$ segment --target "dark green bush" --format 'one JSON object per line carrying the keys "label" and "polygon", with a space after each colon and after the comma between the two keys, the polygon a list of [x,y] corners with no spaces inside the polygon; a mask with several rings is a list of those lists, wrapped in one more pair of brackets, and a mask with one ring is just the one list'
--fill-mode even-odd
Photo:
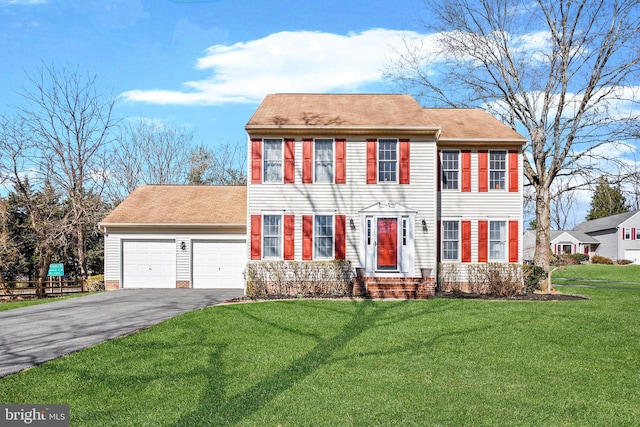
{"label": "dark green bush", "polygon": [[612,260],[609,258],[597,255],[596,255],[592,257],[591,262],[594,264],[605,264],[610,265],[614,264]]}
{"label": "dark green bush", "polygon": [[523,265],[524,285],[526,292],[533,292],[541,289],[541,281],[547,278],[548,275],[544,268],[534,265]]}
{"label": "dark green bush", "polygon": [[575,260],[580,264],[581,263],[588,262],[589,260],[589,256],[585,254],[579,253],[575,253],[568,256]]}

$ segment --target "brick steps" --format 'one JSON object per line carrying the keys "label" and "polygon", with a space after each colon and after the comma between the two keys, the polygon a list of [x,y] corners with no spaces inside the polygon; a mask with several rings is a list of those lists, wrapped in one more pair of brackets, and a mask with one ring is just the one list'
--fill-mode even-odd
{"label": "brick steps", "polygon": [[386,278],[364,277],[357,277],[354,281],[354,288],[353,290],[354,296],[367,296],[371,298],[406,299],[426,299],[430,296],[435,295],[435,282],[433,278]]}

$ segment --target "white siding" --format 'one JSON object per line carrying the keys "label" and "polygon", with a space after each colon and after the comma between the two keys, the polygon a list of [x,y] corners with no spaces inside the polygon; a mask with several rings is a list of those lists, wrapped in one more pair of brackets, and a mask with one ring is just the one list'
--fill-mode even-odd
{"label": "white siding", "polygon": [[121,240],[119,236],[110,233],[105,236],[104,245],[105,243],[104,261],[105,265],[104,266],[105,281],[120,281],[121,277]]}
{"label": "white siding", "polygon": [[[332,212],[346,216],[346,258],[352,262],[353,267],[359,267],[360,240],[362,224],[360,224],[359,211],[375,203],[388,200],[400,203],[417,212],[415,223],[415,276],[420,274],[420,268],[436,268],[436,201],[437,186],[436,147],[433,139],[427,140],[410,139],[410,184],[387,183],[373,184],[366,184],[366,138],[346,138],[346,184],[302,184],[302,162],[303,156],[301,138],[296,138],[295,149],[295,184],[251,184],[251,168],[249,168],[248,184],[248,216],[247,223],[250,228],[250,215],[277,211],[295,215],[295,259],[302,259],[302,215]],[[422,220],[427,223],[427,232],[423,231]],[[355,230],[350,227],[350,220],[354,221]],[[250,255],[250,241],[246,251]],[[249,160],[252,154],[249,147]],[[308,137],[320,137],[315,134]]]}

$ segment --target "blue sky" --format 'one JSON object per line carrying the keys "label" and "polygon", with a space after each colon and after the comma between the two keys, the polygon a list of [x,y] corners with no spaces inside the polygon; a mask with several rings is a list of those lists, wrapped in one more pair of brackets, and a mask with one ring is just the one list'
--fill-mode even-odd
{"label": "blue sky", "polygon": [[416,36],[421,30],[418,18],[424,9],[424,0],[333,0],[294,2],[287,0],[253,1],[229,0],[0,0],[0,113],[9,111],[22,101],[16,92],[28,84],[27,74],[34,75],[43,63],[74,68],[97,76],[101,88],[119,97],[116,114],[124,118],[147,117],[196,130],[196,142],[210,146],[246,141],[244,126],[265,94],[277,92],[384,92],[395,91],[382,83],[382,64],[390,55],[391,47],[400,43],[403,35]]}

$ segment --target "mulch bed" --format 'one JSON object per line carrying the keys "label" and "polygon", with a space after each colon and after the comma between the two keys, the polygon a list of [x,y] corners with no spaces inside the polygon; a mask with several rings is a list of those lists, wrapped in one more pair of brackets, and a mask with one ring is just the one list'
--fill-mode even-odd
{"label": "mulch bed", "polygon": [[437,298],[462,299],[477,299],[490,300],[523,301],[561,301],[584,300],[590,300],[590,298],[579,295],[555,293],[527,293],[504,297],[499,297],[489,294],[466,293],[460,292],[437,292],[435,296]]}

